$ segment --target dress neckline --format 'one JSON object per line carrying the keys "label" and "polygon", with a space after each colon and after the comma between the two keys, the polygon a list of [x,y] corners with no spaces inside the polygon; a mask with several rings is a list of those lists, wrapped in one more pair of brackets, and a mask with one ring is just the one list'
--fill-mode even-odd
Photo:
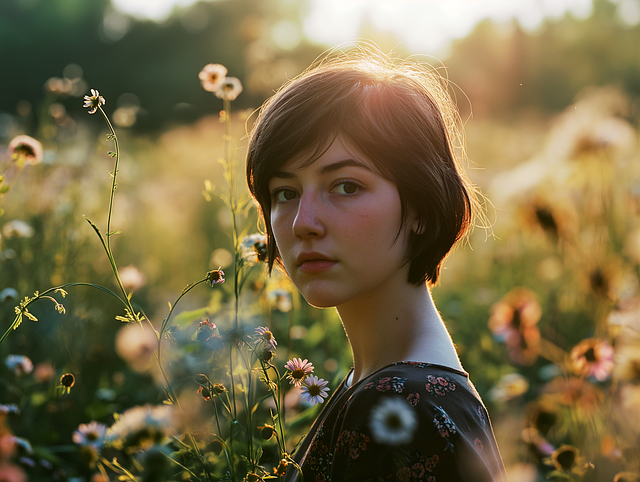
{"label": "dress neckline", "polygon": [[423,368],[427,367],[440,369],[444,371],[451,372],[469,379],[469,375],[466,371],[453,368],[448,366],[426,362],[406,361],[398,361],[387,364],[354,384],[352,384],[353,374],[353,367],[352,367],[343,381],[342,386],[347,390],[359,385],[384,370],[394,366],[403,365],[413,366]]}

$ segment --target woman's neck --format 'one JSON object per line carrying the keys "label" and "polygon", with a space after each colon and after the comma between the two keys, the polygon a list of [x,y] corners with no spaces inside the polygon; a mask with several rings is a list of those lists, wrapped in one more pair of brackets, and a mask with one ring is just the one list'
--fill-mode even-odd
{"label": "woman's neck", "polygon": [[365,378],[380,368],[397,361],[414,361],[438,364],[461,370],[463,370],[448,332],[433,302],[430,292],[425,285],[417,286],[406,283],[396,283],[392,282],[363,298],[355,299],[337,308],[352,348],[354,359],[353,383]]}

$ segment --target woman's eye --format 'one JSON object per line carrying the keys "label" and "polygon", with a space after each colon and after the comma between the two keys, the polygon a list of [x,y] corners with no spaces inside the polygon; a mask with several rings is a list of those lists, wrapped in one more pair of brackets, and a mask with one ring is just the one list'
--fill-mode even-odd
{"label": "woman's eye", "polygon": [[292,200],[296,198],[298,194],[294,191],[289,189],[282,189],[275,192],[275,197],[277,202],[284,202]]}
{"label": "woman's eye", "polygon": [[352,182],[343,182],[336,185],[331,191],[340,194],[355,194],[360,188],[360,186]]}

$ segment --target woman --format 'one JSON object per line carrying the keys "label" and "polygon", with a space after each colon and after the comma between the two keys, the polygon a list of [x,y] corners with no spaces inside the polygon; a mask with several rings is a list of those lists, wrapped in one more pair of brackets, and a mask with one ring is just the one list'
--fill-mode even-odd
{"label": "woman", "polygon": [[[319,307],[336,307],[353,350],[354,367],[327,403],[295,455],[306,481],[381,480],[473,481],[507,480],[486,410],[462,366],[448,332],[432,300],[429,287],[437,282],[444,258],[472,226],[477,197],[454,154],[457,116],[440,76],[413,61],[398,63],[372,49],[360,49],[320,63],[284,86],[262,108],[251,137],[247,157],[248,185],[260,208],[267,234],[269,267],[282,266],[309,304]],[[301,478],[296,470],[290,470],[288,478]]]}

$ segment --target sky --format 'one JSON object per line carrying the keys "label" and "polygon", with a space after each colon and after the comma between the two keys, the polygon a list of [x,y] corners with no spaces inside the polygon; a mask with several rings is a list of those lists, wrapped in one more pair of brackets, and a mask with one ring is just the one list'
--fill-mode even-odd
{"label": "sky", "polygon": [[[561,17],[568,13],[580,18],[589,17],[592,7],[592,0],[309,0],[308,15],[303,19],[303,35],[314,42],[331,46],[357,38],[362,24],[365,19],[378,30],[392,33],[411,50],[417,52],[444,52],[452,39],[466,37],[477,23],[486,18],[505,23],[514,18],[527,30],[536,31],[545,17]],[[175,7],[187,7],[198,0],[111,0],[115,7],[121,12],[136,17],[161,21],[167,18]],[[287,33],[286,26],[280,25],[273,34],[277,37]],[[288,37],[295,36],[289,25]],[[612,0],[619,2],[627,0]]]}

